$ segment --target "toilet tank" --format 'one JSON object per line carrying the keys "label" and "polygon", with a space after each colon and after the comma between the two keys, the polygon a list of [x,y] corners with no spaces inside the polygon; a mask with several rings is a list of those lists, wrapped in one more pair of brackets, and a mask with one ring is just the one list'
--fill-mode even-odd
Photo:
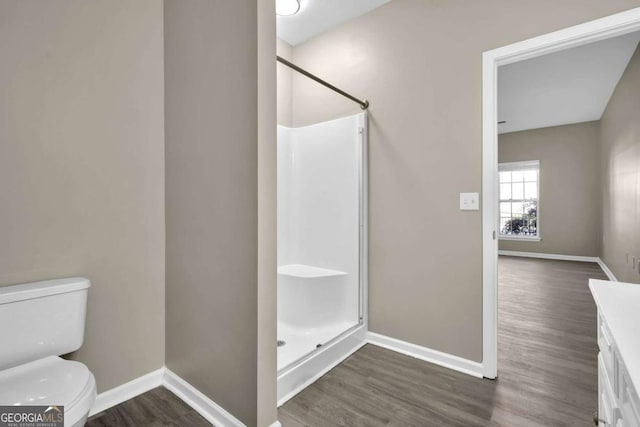
{"label": "toilet tank", "polygon": [[0,287],[0,370],[9,368],[45,357],[70,353],[80,348],[83,342],[85,324],[87,296],[91,281],[84,278],[67,278]]}

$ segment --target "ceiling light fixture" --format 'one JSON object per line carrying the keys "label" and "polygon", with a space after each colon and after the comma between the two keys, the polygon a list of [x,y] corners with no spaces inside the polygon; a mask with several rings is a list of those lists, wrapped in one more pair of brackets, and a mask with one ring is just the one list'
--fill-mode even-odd
{"label": "ceiling light fixture", "polygon": [[296,14],[300,9],[300,0],[276,0],[276,14],[280,16],[290,16]]}

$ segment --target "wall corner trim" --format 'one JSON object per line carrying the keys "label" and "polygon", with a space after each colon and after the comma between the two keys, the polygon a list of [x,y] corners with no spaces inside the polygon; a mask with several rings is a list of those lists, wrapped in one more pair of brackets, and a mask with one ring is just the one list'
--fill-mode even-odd
{"label": "wall corner trim", "polygon": [[618,281],[614,274],[605,263],[601,258],[597,258],[597,261],[596,261],[601,268],[607,276],[608,277],[610,281]]}
{"label": "wall corner trim", "polygon": [[165,368],[165,372],[163,386],[173,393],[195,410],[208,421],[217,427],[246,427],[244,424],[219,405],[169,369]]}
{"label": "wall corner trim", "polygon": [[372,332],[368,332],[368,343],[374,345],[403,354],[469,375],[480,378],[483,378],[483,367],[481,363],[462,358],[454,355],[442,352]]}
{"label": "wall corner trim", "polygon": [[[174,394],[216,427],[246,427],[244,424],[223,408],[194,387],[167,368],[163,367],[157,370],[99,394],[88,416],[92,416],[158,387],[163,386]],[[281,427],[280,423],[277,421],[269,427]]]}
{"label": "wall corner trim", "polygon": [[93,416],[110,408],[131,399],[152,389],[163,385],[163,380],[165,373],[165,367],[159,369],[128,382],[114,388],[98,394],[91,410],[89,416]]}

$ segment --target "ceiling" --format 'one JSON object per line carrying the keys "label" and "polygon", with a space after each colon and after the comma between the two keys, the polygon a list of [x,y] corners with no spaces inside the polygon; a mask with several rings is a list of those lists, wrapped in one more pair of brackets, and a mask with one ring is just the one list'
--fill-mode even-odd
{"label": "ceiling", "polygon": [[601,118],[611,96],[640,40],[640,32],[597,42],[512,64],[501,66],[498,71],[498,119],[507,123],[498,125],[499,133],[504,133],[597,120]]}
{"label": "ceiling", "polygon": [[342,23],[365,14],[370,11],[387,3],[392,0],[300,0],[300,11],[292,16],[277,16],[277,34],[279,38],[294,46],[307,40]]}

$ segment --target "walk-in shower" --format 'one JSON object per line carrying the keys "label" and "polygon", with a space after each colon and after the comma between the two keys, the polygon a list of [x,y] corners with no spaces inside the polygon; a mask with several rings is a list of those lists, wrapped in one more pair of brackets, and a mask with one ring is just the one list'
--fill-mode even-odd
{"label": "walk-in shower", "polygon": [[367,245],[367,117],[365,112],[354,116],[297,128],[278,127],[278,393],[279,405],[285,401],[361,346],[366,339]]}

